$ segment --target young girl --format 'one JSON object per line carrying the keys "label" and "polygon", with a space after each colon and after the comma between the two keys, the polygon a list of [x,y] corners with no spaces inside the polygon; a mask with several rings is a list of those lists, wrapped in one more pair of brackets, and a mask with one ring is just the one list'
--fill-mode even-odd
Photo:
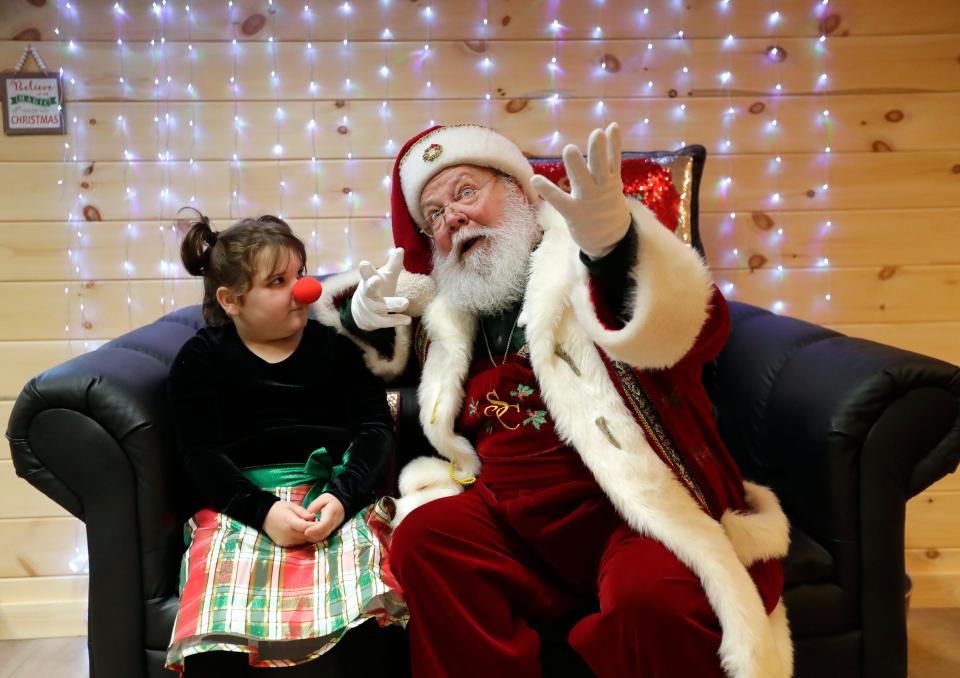
{"label": "young girl", "polygon": [[[183,240],[181,256],[187,271],[204,279],[203,315],[207,325],[182,347],[170,371],[169,390],[178,442],[189,478],[209,503],[186,524],[189,547],[182,562],[180,606],[167,659],[168,667],[183,671],[186,677],[258,674],[265,668],[304,664],[332,647],[347,630],[374,616],[383,625],[405,621],[406,611],[400,596],[384,582],[380,547],[366,523],[377,486],[395,449],[392,422],[382,383],[367,370],[357,349],[350,341],[308,317],[308,307],[293,300],[292,288],[305,272],[305,247],[283,220],[271,216],[242,220],[220,233],[213,231],[206,216],[193,223]],[[336,653],[315,664],[282,671],[282,678],[312,673],[336,658]],[[365,625],[365,635],[397,645],[393,636]]]}

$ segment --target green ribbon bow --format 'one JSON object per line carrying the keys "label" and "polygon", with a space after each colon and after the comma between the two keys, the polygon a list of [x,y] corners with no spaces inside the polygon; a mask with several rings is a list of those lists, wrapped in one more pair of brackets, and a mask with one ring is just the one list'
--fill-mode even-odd
{"label": "green ribbon bow", "polygon": [[341,464],[335,465],[326,448],[322,447],[312,452],[304,464],[280,464],[251,467],[242,471],[246,478],[262,489],[268,490],[299,485],[312,484],[311,488],[302,500],[301,505],[307,507],[319,496],[327,491],[330,482],[342,473],[349,460],[351,446],[344,452]]}

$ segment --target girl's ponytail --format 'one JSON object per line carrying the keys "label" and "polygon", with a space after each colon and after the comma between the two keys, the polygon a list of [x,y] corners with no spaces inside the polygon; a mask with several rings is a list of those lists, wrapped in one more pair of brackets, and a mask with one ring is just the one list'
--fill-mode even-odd
{"label": "girl's ponytail", "polygon": [[191,275],[202,276],[206,274],[208,270],[212,251],[217,241],[219,234],[212,230],[208,217],[193,209],[196,214],[196,218],[189,221],[190,226],[183,238],[181,246],[181,259],[185,268]]}

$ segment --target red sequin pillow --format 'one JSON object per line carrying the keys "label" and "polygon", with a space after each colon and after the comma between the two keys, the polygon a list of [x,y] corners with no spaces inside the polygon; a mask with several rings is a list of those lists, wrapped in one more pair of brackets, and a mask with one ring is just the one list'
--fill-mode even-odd
{"label": "red sequin pillow", "polygon": [[[698,145],[690,145],[676,151],[624,152],[621,167],[625,194],[642,201],[658,218],[664,225],[703,254],[703,249],[698,226],[698,192],[706,155],[705,147]],[[536,173],[545,176],[562,188],[569,191],[569,183],[562,160],[552,157],[535,157],[529,159]]]}

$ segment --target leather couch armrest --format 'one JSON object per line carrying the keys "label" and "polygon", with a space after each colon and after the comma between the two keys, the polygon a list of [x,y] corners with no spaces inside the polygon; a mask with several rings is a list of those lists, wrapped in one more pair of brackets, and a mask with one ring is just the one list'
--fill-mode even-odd
{"label": "leather couch armrest", "polygon": [[[852,338],[806,322],[779,316],[746,304],[731,302],[731,332],[728,342],[705,379],[717,411],[718,426],[726,443],[747,476],[772,485],[791,516],[817,537],[852,538],[856,533],[860,486],[866,474],[891,476],[907,499],[956,468],[960,457],[960,368],[932,358],[866,340]],[[828,536],[828,526],[841,523],[847,528]]]}
{"label": "leather couch armrest", "polygon": [[180,347],[199,327],[199,312],[192,306],[125,335],[92,352],[80,355],[31,379],[18,397],[8,424],[7,435],[16,472],[86,523],[90,568],[89,624],[92,670],[99,676],[144,676],[144,601],[167,595],[175,584],[176,561],[182,551],[177,500],[180,491],[170,482],[177,460],[168,426],[165,389],[169,366]]}
{"label": "leather couch armrest", "polygon": [[904,524],[906,500],[956,468],[960,459],[960,371],[955,365],[881,344],[853,338],[805,322],[778,316],[747,304],[731,303],[731,337],[715,364],[704,375],[715,405],[719,430],[746,475],[773,487],[792,523],[799,525],[835,557],[835,581],[859,610],[862,632],[863,675],[906,675],[906,632],[904,608]]}
{"label": "leather couch armrest", "polygon": [[[93,352],[82,354],[31,379],[20,393],[9,419],[7,434],[16,471],[82,520],[91,506],[102,499],[114,468],[121,467],[142,485],[135,487],[141,499],[169,496],[153,485],[163,478],[172,458],[165,390],[169,367],[180,346],[195,333],[195,306],[170,315],[109,342]],[[152,525],[156,516],[142,516]]]}

